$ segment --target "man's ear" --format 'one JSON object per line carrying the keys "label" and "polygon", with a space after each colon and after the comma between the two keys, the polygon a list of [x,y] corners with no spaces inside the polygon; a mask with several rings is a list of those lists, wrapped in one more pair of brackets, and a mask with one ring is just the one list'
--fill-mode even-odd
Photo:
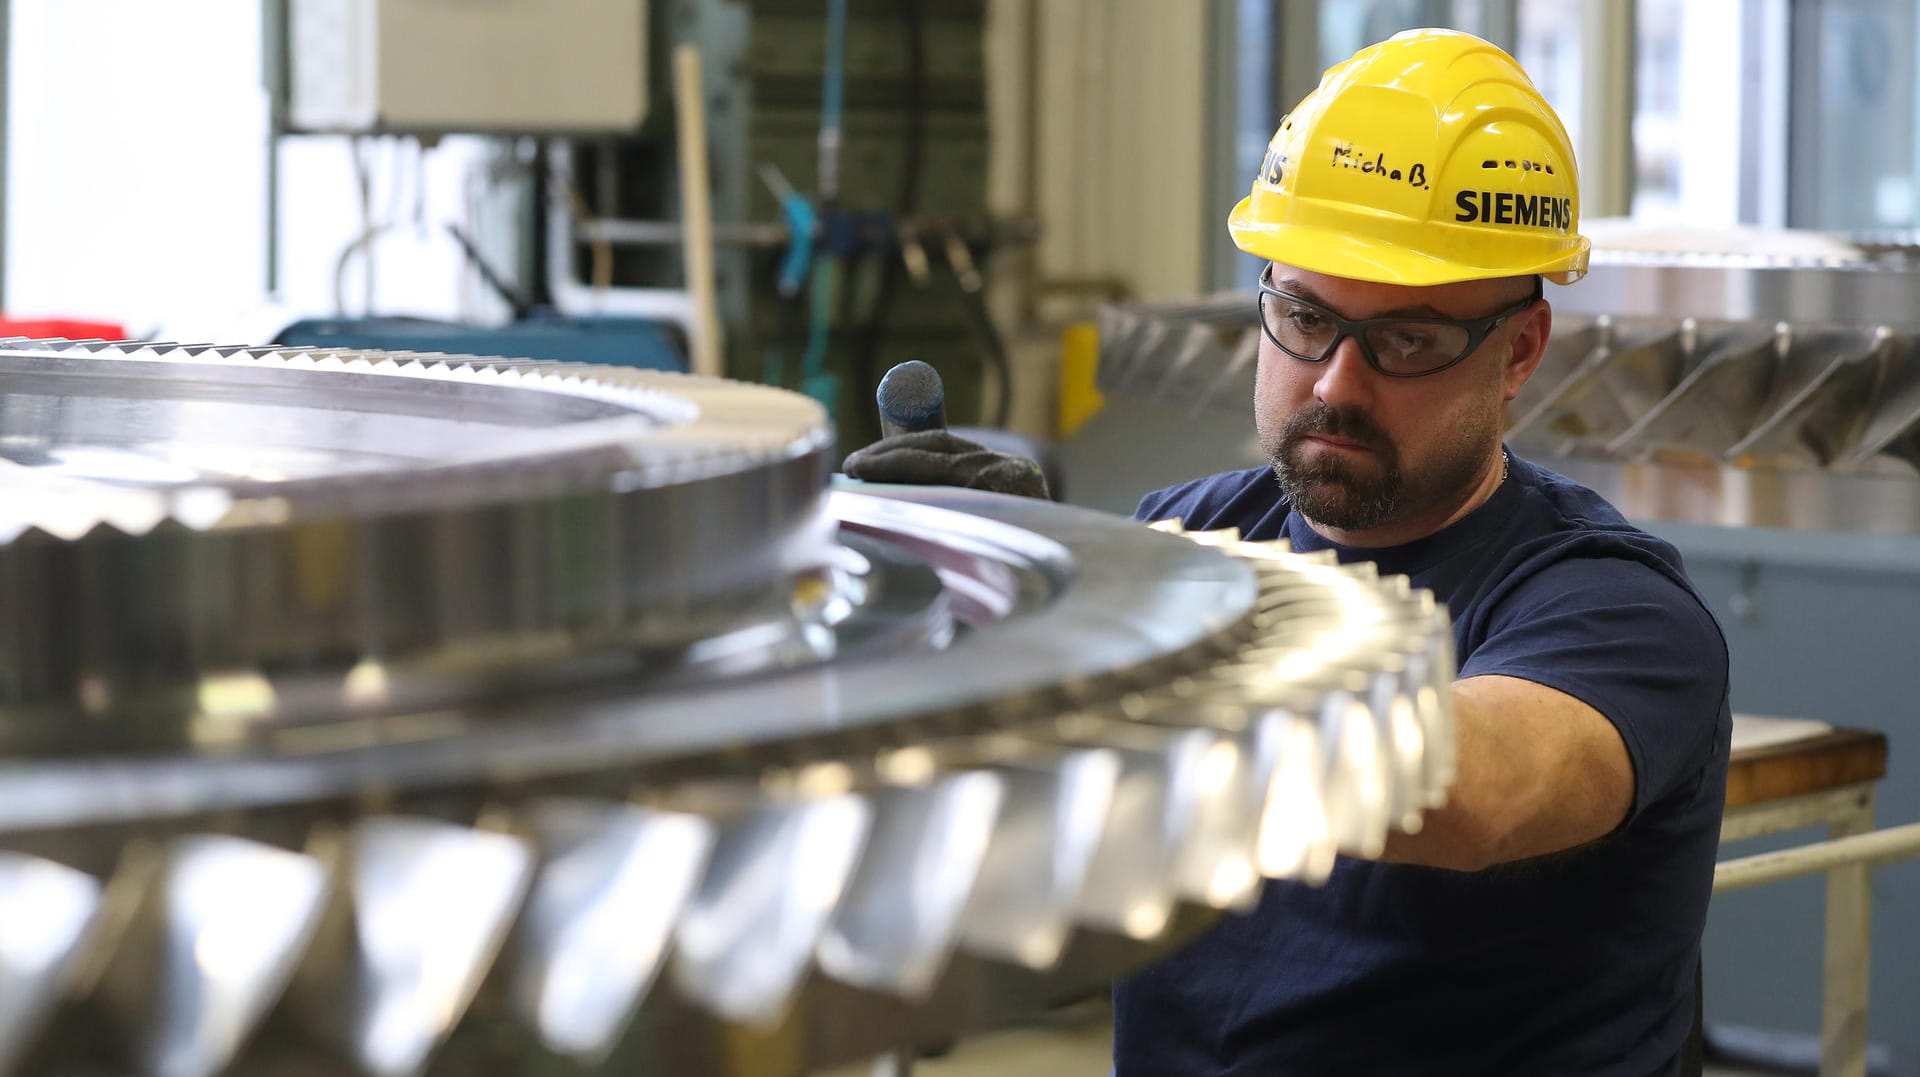
{"label": "man's ear", "polygon": [[1502,371],[1503,388],[1505,400],[1511,402],[1534,373],[1543,357],[1551,330],[1552,317],[1550,304],[1543,299],[1535,303],[1515,320],[1509,355]]}

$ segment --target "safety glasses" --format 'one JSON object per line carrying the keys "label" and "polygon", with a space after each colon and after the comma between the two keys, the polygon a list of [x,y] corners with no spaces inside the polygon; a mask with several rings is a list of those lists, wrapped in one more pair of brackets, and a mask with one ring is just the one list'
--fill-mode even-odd
{"label": "safety glasses", "polygon": [[1523,302],[1483,318],[1395,317],[1349,320],[1322,305],[1276,289],[1269,282],[1268,270],[1263,270],[1258,282],[1261,323],[1265,337],[1289,356],[1309,362],[1323,362],[1348,336],[1357,340],[1369,366],[1389,377],[1416,377],[1438,373],[1464,360],[1501,325],[1542,299],[1541,279],[1536,276],[1534,292]]}

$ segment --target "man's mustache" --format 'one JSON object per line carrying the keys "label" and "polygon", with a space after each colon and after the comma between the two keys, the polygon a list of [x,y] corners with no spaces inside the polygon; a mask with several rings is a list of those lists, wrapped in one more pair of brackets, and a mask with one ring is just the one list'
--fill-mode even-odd
{"label": "man's mustache", "polygon": [[1392,442],[1385,432],[1363,412],[1355,409],[1337,409],[1323,403],[1314,403],[1288,417],[1281,430],[1283,442],[1292,443],[1309,436],[1329,436],[1358,443],[1385,455],[1392,451]]}

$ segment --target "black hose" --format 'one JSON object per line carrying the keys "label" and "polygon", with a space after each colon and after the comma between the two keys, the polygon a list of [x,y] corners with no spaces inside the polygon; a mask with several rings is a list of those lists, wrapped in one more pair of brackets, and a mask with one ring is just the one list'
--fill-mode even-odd
{"label": "black hose", "polygon": [[533,303],[504,281],[470,237],[457,223],[447,222],[444,229],[456,240],[468,262],[475,268],[485,285],[509,305],[515,322],[524,321],[530,316]]}
{"label": "black hose", "polygon": [[[776,299],[776,318],[774,330],[774,345],[779,357],[781,388],[792,387],[798,384],[795,374],[798,368],[798,359],[805,354],[808,331],[808,305],[805,286],[793,295],[778,295]],[[797,361],[793,367],[788,366],[789,357]]]}
{"label": "black hose", "polygon": [[985,425],[995,428],[1006,428],[1010,419],[1012,388],[1011,366],[1004,339],[993,322],[983,291],[963,292],[966,307],[982,339],[987,362],[995,374],[996,386],[993,411],[985,417]]}
{"label": "black hose", "polygon": [[[924,19],[920,0],[897,0],[897,7],[906,41],[907,68],[903,96],[906,112],[903,165],[895,209],[897,220],[909,218],[918,207],[920,175],[923,165],[927,105]],[[859,386],[877,386],[881,353],[902,267],[898,252],[883,258],[881,274],[856,355],[854,375]]]}

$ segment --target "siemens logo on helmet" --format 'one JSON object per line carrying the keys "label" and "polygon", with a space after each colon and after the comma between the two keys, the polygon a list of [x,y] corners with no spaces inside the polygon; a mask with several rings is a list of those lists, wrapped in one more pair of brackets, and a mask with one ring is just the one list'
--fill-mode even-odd
{"label": "siemens logo on helmet", "polygon": [[1529,226],[1565,232],[1572,227],[1572,198],[1488,191],[1460,190],[1456,196],[1455,222]]}

